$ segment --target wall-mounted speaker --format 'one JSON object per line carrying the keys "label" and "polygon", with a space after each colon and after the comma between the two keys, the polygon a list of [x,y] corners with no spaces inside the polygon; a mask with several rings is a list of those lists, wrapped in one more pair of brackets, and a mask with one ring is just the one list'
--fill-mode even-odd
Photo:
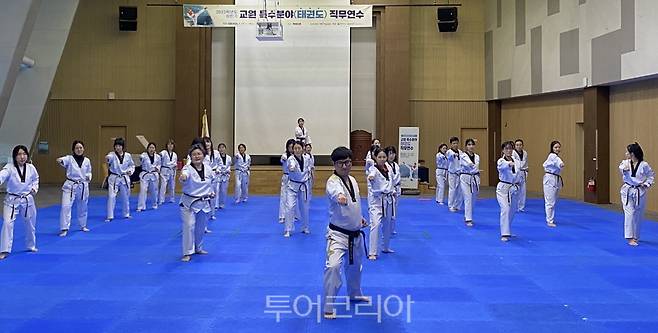
{"label": "wall-mounted speaker", "polygon": [[458,25],[457,7],[437,7],[437,20],[438,28],[440,32],[456,32]]}
{"label": "wall-mounted speaker", "polygon": [[119,31],[137,31],[137,7],[119,6]]}

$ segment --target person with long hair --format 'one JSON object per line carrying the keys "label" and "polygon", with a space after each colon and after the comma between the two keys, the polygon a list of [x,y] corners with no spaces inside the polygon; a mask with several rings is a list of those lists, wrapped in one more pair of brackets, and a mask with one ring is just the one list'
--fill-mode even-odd
{"label": "person with long hair", "polygon": [[13,147],[12,156],[12,163],[6,164],[0,172],[0,185],[6,184],[7,193],[4,200],[2,229],[0,233],[0,260],[4,259],[11,253],[13,240],[14,223],[17,217],[23,218],[25,225],[25,244],[28,251],[37,253],[35,225],[36,227],[36,210],[34,198],[39,189],[39,176],[37,170],[34,165],[30,163],[30,156],[27,147],[20,145]]}
{"label": "person with long hair", "polygon": [[383,149],[376,148],[372,155],[375,159],[375,164],[368,171],[367,181],[368,185],[368,208],[370,219],[370,226],[368,260],[376,260],[380,249],[385,253],[391,253],[395,252],[390,248],[390,239],[392,231],[391,226],[392,217],[395,212],[394,208],[395,194],[391,167],[387,163],[387,156]]}
{"label": "person with long hair", "polygon": [[527,186],[528,166],[528,153],[524,149],[524,143],[522,139],[517,139],[514,143],[514,148],[513,152],[512,157],[520,162],[520,168],[521,180],[519,185],[518,196],[518,205],[517,212],[524,212],[525,210]]}
{"label": "person with long hair", "polygon": [[150,196],[153,210],[158,208],[158,191],[160,174],[161,160],[161,156],[156,153],[156,143],[150,142],[147,146],[147,150],[140,155],[141,167],[141,171],[139,175],[140,179],[140,190],[138,198],[137,212],[146,210],[147,197]]}
{"label": "person with long hair", "polygon": [[300,214],[300,219],[302,226],[302,233],[306,234],[310,234],[309,223],[309,197],[308,178],[310,175],[310,160],[308,156],[304,154],[303,144],[300,142],[295,142],[293,146],[293,154],[288,159],[287,163],[289,175],[288,184],[286,192],[286,205],[285,209],[286,215],[284,237],[290,237],[294,229],[294,222],[295,212],[298,210]]}
{"label": "person with long hair", "polygon": [[519,197],[523,171],[521,168],[521,160],[513,158],[514,143],[510,141],[502,143],[502,157],[497,162],[497,168],[499,176],[499,181],[496,188],[496,197],[500,207],[500,221],[501,241],[509,241],[511,236],[511,224],[517,208]]}
{"label": "person with long hair", "polygon": [[89,158],[84,156],[84,143],[78,139],[72,142],[72,154],[58,158],[57,161],[62,167],[66,169],[66,179],[62,187],[62,203],[60,215],[60,237],[66,236],[70,227],[72,207],[75,203],[77,210],[77,218],[81,231],[88,232],[87,223],[88,211],[89,183],[92,178],[92,168]]}
{"label": "person with long hair", "polygon": [[435,173],[437,185],[436,186],[436,202],[441,205],[444,205],[446,184],[448,179],[448,160],[446,154],[448,147],[445,143],[441,143],[438,148],[438,151],[435,157],[436,159],[436,171]]}
{"label": "person with long hair", "polygon": [[135,172],[135,165],[130,153],[125,151],[125,142],[123,138],[116,138],[114,141],[114,150],[106,155],[106,162],[108,165],[109,174],[107,183],[108,183],[107,217],[105,222],[111,222],[114,218],[114,211],[117,194],[122,202],[122,216],[127,219],[131,218],[129,206],[129,199],[131,184],[130,176]]}
{"label": "person with long hair", "polygon": [[461,163],[460,159],[462,155],[462,152],[459,148],[459,139],[456,137],[451,137],[449,141],[450,145],[450,149],[445,153],[448,161],[448,207],[450,212],[455,212],[459,211],[463,203],[463,197],[460,184],[460,177]]}
{"label": "person with long hair", "polygon": [[285,146],[285,152],[281,155],[280,162],[282,166],[282,173],[280,193],[279,218],[279,223],[285,223],[286,215],[286,196],[289,178],[289,172],[287,163],[289,157],[293,155],[293,147],[296,139],[287,139]]}
{"label": "person with long hair", "polygon": [[169,139],[166,145],[166,148],[160,152],[161,163],[160,180],[159,203],[161,205],[165,203],[167,194],[169,194],[171,203],[175,202],[175,179],[177,168],[178,157],[175,151],[175,142],[173,139]]}
{"label": "person with long hair", "polygon": [[651,167],[644,159],[644,154],[640,145],[636,142],[627,146],[625,154],[625,159],[619,165],[623,183],[620,190],[621,198],[624,214],[624,236],[630,246],[635,246],[639,245],[640,229],[640,224],[646,206],[647,194],[648,188],[654,184],[655,174]]}
{"label": "person with long hair", "polygon": [[249,183],[250,177],[251,158],[249,154],[245,153],[247,148],[245,144],[241,143],[238,146],[238,152],[235,156],[234,162],[235,166],[236,179],[235,186],[235,203],[237,204],[241,202],[247,202],[248,198]]}
{"label": "person with long hair", "polygon": [[555,220],[555,208],[560,190],[564,185],[561,173],[564,166],[564,162],[559,156],[561,149],[561,145],[559,141],[552,141],[550,144],[550,151],[546,160],[543,164],[545,174],[543,178],[543,188],[545,203],[546,222],[549,227],[556,227]]}
{"label": "person with long hair", "polygon": [[213,181],[214,173],[204,160],[205,154],[205,148],[198,144],[191,147],[188,156],[190,156],[190,164],[186,165],[181,171],[179,179],[182,185],[182,189],[183,193],[180,200],[180,211],[182,223],[182,244],[183,256],[181,260],[185,262],[189,262],[192,255],[197,254],[206,255],[208,252],[203,249],[203,240],[206,228],[206,224],[213,208],[212,202],[215,195],[214,190]]}
{"label": "person with long hair", "polygon": [[391,234],[393,235],[397,234],[396,224],[397,220],[397,215],[400,197],[401,197],[401,180],[400,167],[397,162],[397,150],[395,146],[389,146],[384,149],[387,156],[387,163],[391,169],[391,179],[393,186],[395,194],[393,200],[393,206],[392,208],[394,213],[391,216]]}
{"label": "person with long hair", "polygon": [[473,226],[473,209],[479,193],[480,181],[480,172],[479,167],[480,159],[479,155],[475,153],[475,148],[476,144],[474,139],[470,138],[465,141],[465,151],[461,153],[460,160],[461,167],[460,176],[460,181],[461,191],[464,201],[464,219],[466,226],[471,227]]}

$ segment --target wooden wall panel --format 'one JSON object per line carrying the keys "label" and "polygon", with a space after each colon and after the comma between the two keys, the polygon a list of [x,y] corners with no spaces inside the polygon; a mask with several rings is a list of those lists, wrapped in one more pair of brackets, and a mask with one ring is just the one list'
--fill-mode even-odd
{"label": "wooden wall panel", "polygon": [[101,182],[101,161],[98,160],[99,152],[106,153],[113,149],[111,142],[99,142],[100,126],[116,125],[127,125],[127,150],[133,154],[138,154],[144,151],[143,147],[136,139],[135,135],[144,135],[147,139],[156,143],[160,151],[171,134],[174,106],[173,101],[98,101],[76,100],[57,100],[48,102],[41,121],[38,141],[48,141],[50,149],[48,154],[33,154],[34,164],[39,168],[40,181],[45,184],[59,183],[65,180],[63,169],[56,164],[55,159],[60,156],[71,153],[71,142],[75,139],[81,139],[85,144],[85,154],[91,158],[95,178],[93,182]]}
{"label": "wooden wall panel", "polygon": [[[107,99],[108,92],[114,92],[117,99],[174,99],[175,65],[175,20],[180,14],[180,7],[170,6],[147,6],[148,1],[144,0],[123,1],[119,0],[98,1],[82,0],[79,4],[51,91],[51,99]],[[118,28],[118,9],[120,5],[138,6],[138,32],[120,32]]]}
{"label": "wooden wall panel", "polygon": [[451,33],[439,32],[436,23],[437,7],[424,6],[411,7],[411,46],[410,69],[411,73],[410,100],[484,100],[484,28],[485,24],[484,7],[484,1],[466,1],[458,9],[459,26],[457,32]]}
{"label": "wooden wall panel", "polygon": [[[477,102],[433,101],[412,101],[411,106],[412,120],[413,126],[418,126],[420,133],[420,152],[419,159],[425,160],[425,164],[430,170],[430,182],[435,183],[434,171],[435,167],[435,156],[440,143],[448,143],[450,137],[455,136],[459,137],[462,128],[487,128],[487,102],[483,101]],[[488,152],[488,147],[477,147],[477,153],[484,157]],[[488,185],[488,180],[483,178],[482,183]],[[483,170],[488,169],[488,166],[481,164]]]}
{"label": "wooden wall panel", "polygon": [[[92,160],[95,182],[102,182],[100,157],[112,149],[111,142],[99,142],[100,126],[127,126],[127,151],[139,154],[144,150],[134,135],[144,135],[148,140],[156,142],[160,149],[173,134],[173,125],[176,73],[176,23],[180,16],[181,7],[153,5],[154,1],[138,0],[113,0],[103,1],[81,0],[52,86],[50,98],[46,103],[38,131],[38,141],[48,141],[50,151],[46,154],[35,154],[34,160],[39,168],[42,183],[61,183],[64,179],[63,170],[54,162],[55,158],[70,153],[71,142],[76,138],[85,141],[86,153]],[[138,7],[138,30],[134,32],[118,32],[118,8],[122,5]],[[108,92],[115,92],[115,100],[108,100]],[[157,2],[165,4],[174,2],[165,0]]]}
{"label": "wooden wall panel", "polygon": [[209,129],[211,122],[211,84],[212,28],[184,28],[182,22],[182,17],[178,17],[176,25],[176,57],[175,108],[173,136],[177,142],[183,143],[177,150],[178,154],[183,154],[185,149],[193,139],[201,134],[201,117],[205,108],[207,112]]}
{"label": "wooden wall panel", "polygon": [[562,145],[561,157],[566,164],[562,174],[565,184],[560,196],[583,199],[583,125],[578,123],[582,118],[583,109],[582,92],[568,92],[552,95],[531,97],[502,101],[502,141],[513,140],[521,137],[525,142],[525,148],[528,152],[529,160],[528,191],[543,193],[542,180],[544,173],[542,165],[548,155],[550,142],[554,140],[560,141]]}
{"label": "wooden wall panel", "polygon": [[[658,80],[654,79],[640,82],[610,87],[610,196],[611,202],[619,204],[620,200],[619,190],[622,182],[618,166],[624,155],[627,145],[637,141],[642,147],[646,161],[651,164],[654,171],[658,169],[658,145],[655,144],[658,140],[658,115],[655,110],[658,103]],[[658,196],[655,192],[657,187],[652,187],[648,193],[647,209],[654,212],[658,212]]]}
{"label": "wooden wall panel", "polygon": [[400,126],[410,126],[409,86],[410,82],[409,69],[410,65],[409,58],[410,16],[411,8],[403,5],[403,7],[387,7],[377,15],[381,18],[377,23],[377,90],[376,123],[378,136],[384,144],[397,144]]}

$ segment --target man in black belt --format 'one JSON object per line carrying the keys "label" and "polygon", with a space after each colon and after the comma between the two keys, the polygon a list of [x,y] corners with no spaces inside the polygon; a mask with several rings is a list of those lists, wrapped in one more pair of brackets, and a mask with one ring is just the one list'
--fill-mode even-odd
{"label": "man in black belt", "polygon": [[327,254],[324,272],[324,319],[337,319],[335,305],[345,303],[336,300],[336,296],[342,284],[341,269],[345,268],[345,276],[350,300],[358,302],[363,301],[369,301],[368,297],[363,296],[361,289],[362,256],[367,252],[365,242],[365,233],[360,230],[368,225],[361,213],[361,205],[358,185],[356,180],[350,175],[352,164],[352,151],[345,147],[337,147],[330,156],[334,164],[334,174],[327,180],[326,191],[329,202],[330,223],[327,232]]}

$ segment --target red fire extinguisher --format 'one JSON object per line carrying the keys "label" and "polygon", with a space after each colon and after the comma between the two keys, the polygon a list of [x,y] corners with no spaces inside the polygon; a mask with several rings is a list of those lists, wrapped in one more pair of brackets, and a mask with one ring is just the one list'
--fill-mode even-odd
{"label": "red fire extinguisher", "polygon": [[590,178],[588,181],[587,186],[587,190],[590,192],[596,192],[596,182],[594,178]]}

